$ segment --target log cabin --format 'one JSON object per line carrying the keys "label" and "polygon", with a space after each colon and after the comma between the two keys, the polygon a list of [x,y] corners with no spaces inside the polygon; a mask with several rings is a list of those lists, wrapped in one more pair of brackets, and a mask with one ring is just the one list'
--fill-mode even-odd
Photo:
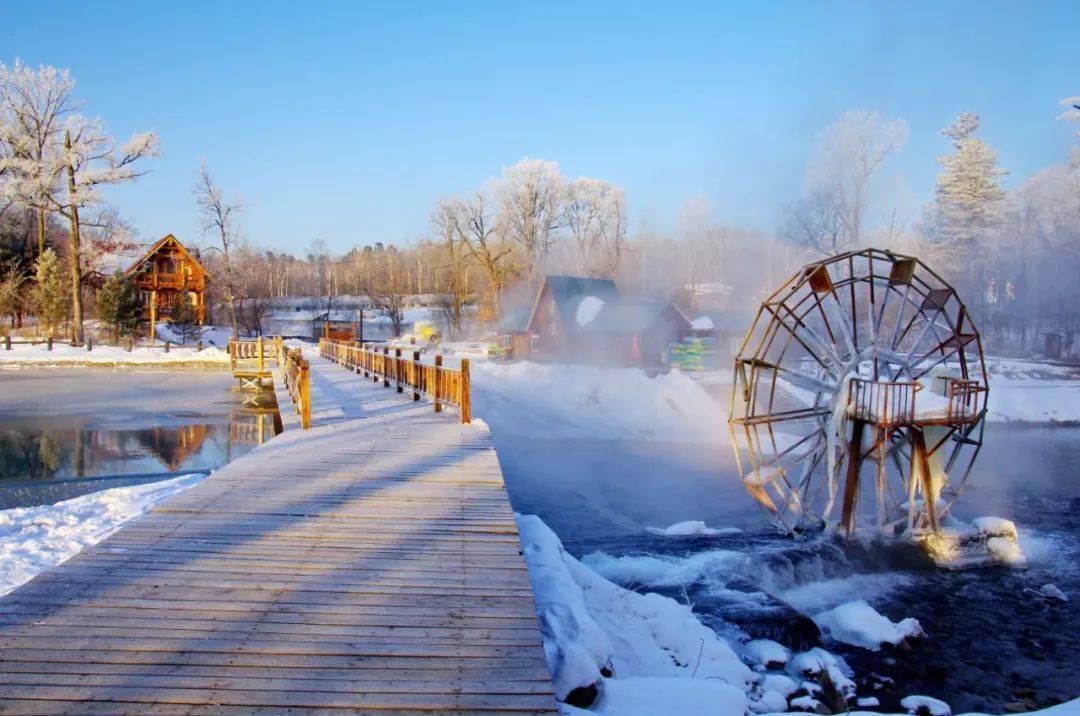
{"label": "log cabin", "polygon": [[133,278],[142,295],[144,310],[143,319],[149,323],[149,336],[154,339],[157,322],[170,320],[179,302],[185,300],[195,307],[199,326],[206,321],[205,293],[209,275],[196,254],[184,247],[172,234],[168,234],[154,244],[124,272]]}

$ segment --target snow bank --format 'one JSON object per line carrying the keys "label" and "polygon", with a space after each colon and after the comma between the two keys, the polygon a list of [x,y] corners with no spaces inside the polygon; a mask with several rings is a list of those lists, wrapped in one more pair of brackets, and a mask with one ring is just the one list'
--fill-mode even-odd
{"label": "snow bank", "polygon": [[605,304],[603,300],[595,296],[586,296],[580,302],[576,310],[575,318],[577,325],[583,327],[593,322]]}
{"label": "snow bank", "polygon": [[79,552],[109,536],[127,521],[145,512],[172,495],[196,484],[203,479],[204,475],[194,474],[146,484],[108,489],[51,505],[0,511],[0,595],[6,594],[31,579],[40,572],[63,562]]}
{"label": "snow bank", "polygon": [[1051,364],[1020,360],[988,359],[988,367],[990,374],[990,390],[988,398],[988,419],[992,421],[1013,421],[1043,423],[1050,422],[1080,422],[1080,376],[1075,368]]}
{"label": "snow bank", "polygon": [[736,527],[712,528],[707,527],[703,521],[685,521],[664,528],[650,527],[645,528],[650,533],[662,536],[677,537],[699,535],[712,536],[735,535],[740,534],[744,531]]}
{"label": "snow bank", "polygon": [[875,651],[886,645],[896,646],[908,639],[922,637],[924,633],[918,621],[912,618],[907,618],[895,623],[879,613],[864,600],[857,600],[842,604],[828,611],[815,615],[813,619],[825,636],[839,642]]}
{"label": "snow bank", "polygon": [[88,352],[85,347],[73,347],[67,343],[55,342],[51,352],[44,343],[32,345],[13,344],[10,352],[0,347],[0,366],[61,366],[84,365],[107,366],[160,365],[199,365],[224,367],[229,365],[228,351],[213,347],[207,347],[200,351],[187,347],[171,346],[169,352],[164,351],[164,346],[135,346],[131,352],[118,346],[96,345]]}
{"label": "snow bank", "polygon": [[678,371],[649,378],[641,369],[535,363],[531,362],[503,363],[476,363],[472,369],[473,412],[487,421],[494,431],[530,435],[540,430],[548,437],[589,437],[605,439],[644,437],[673,442],[727,442],[726,411],[696,381]]}
{"label": "snow bank", "polygon": [[[657,594],[639,594],[610,583],[564,551],[558,537],[536,516],[517,516],[517,522],[534,592],[548,660],[559,699],[572,691],[601,681],[601,674],[609,668],[616,678],[603,680],[601,698],[594,706],[602,713],[742,713],[755,676],[723,639],[699,622],[689,607]],[[688,704],[677,709],[673,704]]]}

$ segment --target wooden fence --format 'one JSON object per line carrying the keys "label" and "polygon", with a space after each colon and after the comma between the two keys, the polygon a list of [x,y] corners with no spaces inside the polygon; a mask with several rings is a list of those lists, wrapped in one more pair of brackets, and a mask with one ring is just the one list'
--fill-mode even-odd
{"label": "wooden fence", "polygon": [[[309,362],[303,358],[301,349],[288,349],[280,337],[267,340],[261,337],[254,340],[231,340],[229,344],[229,353],[233,374],[240,377],[242,386],[256,386],[262,390],[264,376],[273,379],[273,374],[268,365],[275,357],[286,391],[289,395],[300,418],[303,430],[309,428],[311,420],[310,389],[310,369]],[[279,404],[279,410],[284,409]]]}
{"label": "wooden fence", "polygon": [[436,355],[433,364],[421,363],[419,351],[413,351],[411,355],[403,355],[402,349],[380,348],[367,344],[322,339],[319,343],[320,355],[341,365],[376,381],[382,380],[384,387],[394,385],[400,394],[407,388],[412,391],[414,400],[419,400],[422,394],[433,399],[435,412],[440,412],[445,404],[453,405],[459,408],[462,423],[471,423],[470,376],[470,367],[468,359],[462,359],[459,370],[443,367],[442,356]]}

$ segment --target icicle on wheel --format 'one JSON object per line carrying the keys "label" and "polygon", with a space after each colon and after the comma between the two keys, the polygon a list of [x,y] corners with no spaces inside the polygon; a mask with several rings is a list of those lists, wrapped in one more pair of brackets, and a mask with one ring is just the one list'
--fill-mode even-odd
{"label": "icicle on wheel", "polygon": [[970,475],[982,442],[988,382],[980,336],[955,290],[919,259],[874,249],[846,253],[803,267],[763,302],[735,360],[729,428],[741,479],[750,493],[773,515],[779,528],[789,533],[835,528],[849,535],[867,526],[884,535],[915,537],[936,532]]}

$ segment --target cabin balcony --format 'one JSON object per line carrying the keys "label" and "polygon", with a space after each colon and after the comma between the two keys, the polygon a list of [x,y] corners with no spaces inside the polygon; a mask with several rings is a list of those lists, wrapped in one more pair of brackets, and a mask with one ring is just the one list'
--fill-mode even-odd
{"label": "cabin balcony", "polygon": [[171,273],[150,273],[140,276],[137,280],[137,285],[144,290],[158,290],[167,289],[201,291],[204,287],[202,277],[189,274]]}
{"label": "cabin balcony", "polygon": [[858,378],[851,378],[848,391],[847,417],[887,429],[912,426],[940,425],[947,426],[969,425],[976,422],[985,407],[987,389],[978,381],[944,377],[944,395],[924,390],[922,384],[913,382],[876,381]]}

